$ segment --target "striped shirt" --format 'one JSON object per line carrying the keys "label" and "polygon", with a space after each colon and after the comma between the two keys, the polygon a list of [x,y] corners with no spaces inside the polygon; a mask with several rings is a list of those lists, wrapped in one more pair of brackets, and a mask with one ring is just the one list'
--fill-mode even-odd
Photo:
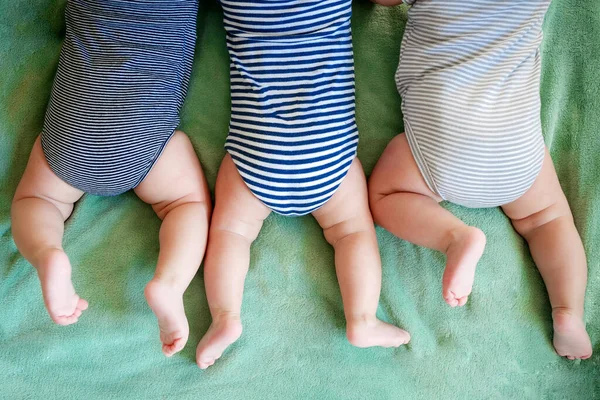
{"label": "striped shirt", "polygon": [[100,195],[115,195],[136,187],[150,171],[179,123],[179,111],[183,103],[191,71],[196,33],[197,0],[69,0],[66,10],[66,34],[41,137],[43,150],[51,168],[65,182],[88,193]]}
{"label": "striped shirt", "polygon": [[530,188],[540,171],[544,157],[544,145],[541,128],[539,87],[540,79],[540,45],[542,38],[542,23],[550,0],[515,0],[507,1],[473,0],[465,1],[413,0],[401,48],[400,63],[395,77],[401,97],[407,138],[415,159],[430,189],[446,200],[469,207],[490,207],[507,204],[517,199]]}
{"label": "striped shirt", "polygon": [[275,212],[285,215],[304,215],[316,210],[328,201],[342,182],[356,154],[358,133],[355,121],[354,74],[350,21],[351,13],[351,0],[284,0],[278,1],[256,0],[221,0],[230,58],[231,94],[232,107],[229,134],[225,145],[243,179],[254,195]]}

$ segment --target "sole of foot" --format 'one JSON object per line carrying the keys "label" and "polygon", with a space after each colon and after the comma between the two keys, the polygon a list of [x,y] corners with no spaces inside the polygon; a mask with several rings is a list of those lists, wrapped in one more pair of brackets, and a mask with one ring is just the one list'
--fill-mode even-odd
{"label": "sole of foot", "polygon": [[44,299],[44,303],[51,318],[56,324],[63,325],[70,325],[76,323],[82,314],[88,307],[88,302],[77,295],[71,281],[71,265],[67,255],[63,250],[52,248],[44,251],[38,255],[35,265],[41,285]]}
{"label": "sole of foot", "polygon": [[189,335],[189,327],[184,308],[183,299],[183,292],[166,283],[154,279],[147,284],[144,292],[147,302],[157,318],[160,332],[160,339],[162,343],[162,350],[166,357],[170,357],[182,350],[187,342]]}
{"label": "sole of foot", "polygon": [[592,354],[592,348],[589,336],[587,332],[582,318],[567,310],[560,309],[553,311],[553,319],[554,335],[553,342],[556,352],[561,356],[568,358],[569,360],[582,359],[582,360],[590,358]]}
{"label": "sole of foot", "polygon": [[443,278],[443,297],[447,304],[453,307],[461,306],[465,305],[472,290],[477,264],[483,253],[486,243],[486,238],[484,233],[479,229],[474,227],[466,226],[465,228],[453,233],[453,239],[446,252],[447,260]]}
{"label": "sole of foot", "polygon": [[377,319],[367,321],[353,322],[348,323],[347,330],[347,337],[349,341],[353,346],[361,348],[376,347],[398,347],[407,344],[410,340],[410,334],[402,329],[390,324],[384,322]]}
{"label": "sole of foot", "polygon": [[240,337],[242,332],[242,326],[239,316],[232,317],[221,317],[214,319],[209,329],[199,343],[197,348],[196,359],[197,364],[201,369],[205,369],[213,365],[217,359],[221,357],[224,351]]}

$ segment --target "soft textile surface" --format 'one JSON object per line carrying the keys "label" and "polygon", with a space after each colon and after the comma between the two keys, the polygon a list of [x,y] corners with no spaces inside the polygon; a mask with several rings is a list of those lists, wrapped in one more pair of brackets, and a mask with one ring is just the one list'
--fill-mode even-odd
{"label": "soft textile surface", "polygon": [[[589,257],[589,280],[586,318],[596,353],[590,361],[572,362],[559,358],[552,349],[550,307],[543,283],[522,240],[499,209],[473,210],[447,205],[466,222],[481,227],[488,236],[488,246],[479,266],[474,291],[466,308],[450,309],[441,298],[442,255],[398,240],[384,230],[378,230],[384,269],[380,316],[409,330],[414,337],[410,345],[399,349],[357,349],[346,343],[340,294],[333,269],[333,254],[313,218],[270,217],[252,250],[252,265],[247,279],[243,315],[245,330],[241,339],[211,368],[204,373],[194,365],[195,346],[210,322],[201,272],[184,296],[192,332],[187,348],[169,360],[161,355],[156,321],[143,296],[143,288],[152,276],[158,250],[158,220],[150,208],[130,193],[115,198],[83,197],[67,224],[64,244],[74,266],[74,282],[79,293],[90,302],[90,308],[75,326],[54,326],[45,312],[35,271],[16,251],[10,232],[9,208],[12,196],[36,135],[40,132],[64,33],[64,1],[2,1],[0,7],[0,348],[0,397],[8,399],[129,398],[210,398],[214,399],[311,398],[367,399],[522,398],[600,399],[600,104],[600,3],[596,0],[555,0],[546,18],[543,51],[542,114],[545,137],[571,205]],[[358,122],[362,137],[358,152],[369,173],[388,141],[403,128],[399,100],[393,80],[407,8],[383,8],[362,0],[354,3],[353,25],[356,60]],[[191,136],[212,188],[222,156],[229,115],[228,62],[219,6],[213,0],[200,4],[195,66],[180,126]],[[510,1],[505,14],[510,19]]]}

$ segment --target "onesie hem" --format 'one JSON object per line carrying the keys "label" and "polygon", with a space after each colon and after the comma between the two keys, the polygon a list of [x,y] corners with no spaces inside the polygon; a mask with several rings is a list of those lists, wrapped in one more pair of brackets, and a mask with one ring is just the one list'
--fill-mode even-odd
{"label": "onesie hem", "polygon": [[174,135],[177,129],[175,127],[172,132],[158,149],[155,156],[152,159],[150,166],[146,169],[137,180],[135,184],[127,189],[113,192],[103,192],[84,189],[78,184],[65,175],[56,170],[47,152],[44,137],[44,132],[41,133],[40,138],[40,142],[45,159],[53,173],[64,182],[77,189],[87,194],[98,196],[109,197],[116,196],[137,188],[149,174],[152,170],[163,153],[166,147]]}
{"label": "onesie hem", "polygon": [[[295,212],[287,214],[276,210],[271,207],[264,202],[250,187],[245,179],[241,177],[243,182],[250,191],[255,198],[257,199],[271,211],[279,215],[287,217],[299,217],[311,214],[326,205],[337,192],[339,188],[342,184],[346,178],[349,171],[352,165],[357,157],[357,150],[355,150],[352,157],[351,161],[347,167],[343,170],[341,180],[337,187],[329,194],[331,194],[322,204],[311,210],[307,212],[297,213]],[[231,158],[236,168],[236,171],[241,175],[238,168],[238,162],[234,156],[226,146],[226,152]]]}
{"label": "onesie hem", "polygon": [[435,182],[427,166],[427,163],[420,150],[418,142],[415,136],[409,121],[406,115],[404,119],[405,129],[405,133],[410,150],[417,165],[425,182],[430,190],[435,194],[444,200],[446,200],[436,187]]}

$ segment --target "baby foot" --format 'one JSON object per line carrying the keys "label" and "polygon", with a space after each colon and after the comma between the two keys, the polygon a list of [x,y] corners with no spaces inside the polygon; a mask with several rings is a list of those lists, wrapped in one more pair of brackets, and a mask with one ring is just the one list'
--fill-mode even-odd
{"label": "baby foot", "polygon": [[185,314],[183,302],[183,292],[169,284],[153,279],[147,285],[144,292],[147,302],[157,318],[160,332],[160,339],[162,343],[162,351],[168,357],[172,356],[183,349],[188,339],[189,333],[189,328],[188,321]]}
{"label": "baby foot", "polygon": [[476,267],[479,260],[483,253],[486,242],[486,238],[482,230],[468,226],[457,232],[453,232],[454,237],[446,252],[447,260],[443,278],[443,296],[445,301],[452,307],[463,306],[467,301],[472,289]]}
{"label": "baby foot", "polygon": [[360,348],[364,348],[376,346],[385,347],[397,347],[406,344],[410,341],[410,334],[402,329],[374,318],[367,320],[348,322],[347,329],[347,337],[350,343],[355,346]]}
{"label": "baby foot", "polygon": [[587,334],[583,320],[575,315],[569,309],[555,309],[553,312],[554,337],[553,342],[556,352],[561,356],[566,357],[570,360],[579,359],[587,359],[591,357],[592,353],[592,348],[589,336]]}
{"label": "baby foot", "polygon": [[76,293],[72,284],[71,277],[71,267],[70,262],[66,254],[60,249],[52,248],[43,251],[37,258],[35,265],[41,284],[45,306],[52,320],[59,325],[69,325],[77,322],[83,311],[88,308],[88,304],[86,300],[80,298]]}
{"label": "baby foot", "polygon": [[225,315],[213,317],[213,321],[207,332],[201,340],[197,347],[196,360],[198,365],[201,369],[205,369],[214,364],[215,361],[220,358],[224,351],[241,336],[242,330],[241,322],[239,316],[235,315]]}

